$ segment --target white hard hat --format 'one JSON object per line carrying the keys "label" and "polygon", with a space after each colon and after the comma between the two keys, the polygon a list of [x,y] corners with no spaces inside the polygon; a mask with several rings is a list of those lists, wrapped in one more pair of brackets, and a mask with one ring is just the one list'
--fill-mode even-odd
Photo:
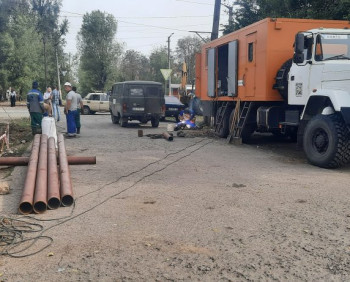
{"label": "white hard hat", "polygon": [[71,87],[72,86],[71,83],[67,82],[63,85],[66,86],[70,86]]}

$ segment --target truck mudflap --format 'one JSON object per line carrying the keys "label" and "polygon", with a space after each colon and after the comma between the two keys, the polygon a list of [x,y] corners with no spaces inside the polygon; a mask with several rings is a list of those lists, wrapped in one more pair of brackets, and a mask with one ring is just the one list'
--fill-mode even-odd
{"label": "truck mudflap", "polygon": [[342,116],[345,122],[349,127],[350,125],[350,107],[341,107],[340,110]]}

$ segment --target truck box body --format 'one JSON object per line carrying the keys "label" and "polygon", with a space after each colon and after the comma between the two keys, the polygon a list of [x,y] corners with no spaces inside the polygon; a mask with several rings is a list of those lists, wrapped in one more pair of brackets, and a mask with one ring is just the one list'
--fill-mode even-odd
{"label": "truck box body", "polygon": [[316,28],[350,28],[350,23],[346,21],[320,20],[299,19],[267,18],[244,28],[203,45],[201,53],[196,55],[196,95],[202,100],[204,108],[209,101],[232,101],[238,98],[243,101],[283,101],[283,99],[277,90],[273,89],[276,75],[282,64],[293,57],[294,50],[293,47],[295,36],[299,31],[304,31]]}

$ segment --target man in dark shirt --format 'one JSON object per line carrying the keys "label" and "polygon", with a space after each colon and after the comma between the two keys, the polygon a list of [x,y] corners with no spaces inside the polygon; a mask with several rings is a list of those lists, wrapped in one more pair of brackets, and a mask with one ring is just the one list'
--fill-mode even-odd
{"label": "man in dark shirt", "polygon": [[27,107],[29,111],[31,119],[31,123],[32,133],[33,135],[42,133],[41,132],[41,123],[43,115],[44,110],[45,110],[44,106],[44,102],[42,93],[37,89],[38,87],[38,82],[34,81],[32,85],[33,90],[32,88],[27,94]]}

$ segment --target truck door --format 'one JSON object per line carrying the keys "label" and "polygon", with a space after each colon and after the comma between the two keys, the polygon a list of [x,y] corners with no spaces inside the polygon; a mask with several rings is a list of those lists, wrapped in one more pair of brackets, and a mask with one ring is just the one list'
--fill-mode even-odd
{"label": "truck door", "polygon": [[212,48],[208,50],[208,72],[207,70],[208,77],[207,84],[208,82],[207,89],[207,96],[210,97],[215,97],[215,90],[216,82],[215,84],[216,78],[216,74],[215,70],[216,66],[215,54],[216,56],[215,48]]}
{"label": "truck door", "polygon": [[105,94],[101,94],[100,97],[100,104],[99,111],[103,112],[107,112],[109,109],[109,105],[108,96]]}
{"label": "truck door", "polygon": [[228,54],[228,74],[227,78],[228,88],[228,96],[237,96],[237,82],[238,62],[238,40],[236,40],[229,43]]}
{"label": "truck door", "polygon": [[244,82],[245,92],[245,96],[250,97],[254,97],[256,92],[256,85],[255,81],[256,73],[256,56],[257,32],[249,33],[246,37],[246,44],[247,60],[245,69]]}
{"label": "truck door", "polygon": [[127,105],[128,112],[137,113],[143,113],[147,111],[145,103],[145,92],[144,85],[138,84],[134,84],[128,85],[128,87],[127,94],[124,101],[123,100],[123,104],[126,103]]}

